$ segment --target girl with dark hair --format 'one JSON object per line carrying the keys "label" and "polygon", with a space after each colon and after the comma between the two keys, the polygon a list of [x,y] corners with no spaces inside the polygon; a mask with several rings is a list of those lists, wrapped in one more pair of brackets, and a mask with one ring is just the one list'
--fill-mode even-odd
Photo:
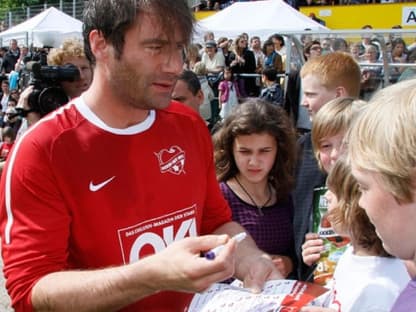
{"label": "girl with dark hair", "polygon": [[293,170],[295,162],[296,148],[295,132],[284,110],[260,99],[250,99],[236,107],[225,120],[221,128],[214,134],[215,158],[217,177],[220,183],[220,187],[232,210],[233,220],[241,224],[250,234],[260,248],[271,255],[277,267],[285,277],[289,276],[294,267],[293,207],[292,200],[290,194],[293,184]]}

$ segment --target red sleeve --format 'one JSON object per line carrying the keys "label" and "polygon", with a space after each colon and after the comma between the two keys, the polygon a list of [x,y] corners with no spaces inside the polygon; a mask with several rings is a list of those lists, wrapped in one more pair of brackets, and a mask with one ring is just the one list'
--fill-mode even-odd
{"label": "red sleeve", "polygon": [[[0,194],[0,222],[2,250],[4,263],[4,273],[7,280],[6,285],[14,307],[16,311],[32,311],[31,300],[31,290],[35,283],[42,277],[49,273],[64,270],[66,266],[70,218],[63,202],[59,195],[53,173],[53,165],[45,152],[46,148],[40,148],[37,139],[32,136],[33,132],[27,136],[20,139],[10,155],[6,170],[2,175]],[[43,134],[36,131],[36,135]]]}
{"label": "red sleeve", "polygon": [[219,186],[216,177],[213,155],[213,148],[211,136],[205,123],[201,117],[191,109],[189,107],[173,101],[169,108],[169,110],[188,114],[191,118],[195,119],[195,126],[197,134],[197,146],[199,146],[201,150],[200,152],[207,165],[206,170],[207,188],[206,193],[205,204],[203,208],[202,223],[200,235],[210,234],[220,226],[231,221],[231,211],[219,188]]}

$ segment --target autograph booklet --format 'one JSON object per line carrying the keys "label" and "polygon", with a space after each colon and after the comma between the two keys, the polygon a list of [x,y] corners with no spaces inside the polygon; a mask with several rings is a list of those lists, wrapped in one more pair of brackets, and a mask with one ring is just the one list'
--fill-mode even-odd
{"label": "autograph booklet", "polygon": [[262,292],[258,294],[254,294],[248,289],[242,288],[242,281],[236,281],[231,284],[225,284],[219,283],[212,285],[209,289],[202,293],[195,295],[189,307],[188,312],[265,312],[276,312],[280,311],[293,312],[299,311],[301,307],[308,305],[323,306],[328,289],[322,286],[306,282],[293,280],[274,280],[266,282]]}

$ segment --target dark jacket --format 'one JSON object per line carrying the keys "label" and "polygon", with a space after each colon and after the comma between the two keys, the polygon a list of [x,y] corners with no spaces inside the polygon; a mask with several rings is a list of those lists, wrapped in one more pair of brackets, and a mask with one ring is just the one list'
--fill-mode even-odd
{"label": "dark jacket", "polygon": [[8,51],[4,56],[3,61],[1,67],[1,72],[10,73],[14,68],[16,63],[19,58],[20,54],[20,50],[19,53],[16,55],[15,56],[12,52]]}
{"label": "dark jacket", "polygon": [[305,234],[311,230],[310,228],[311,218],[313,211],[313,196],[314,188],[325,185],[326,176],[319,168],[314,153],[311,138],[311,133],[309,132],[298,139],[299,155],[296,171],[295,191],[293,191],[294,207],[294,225],[295,251],[298,262],[298,279],[303,280],[305,279],[309,268],[302,262],[302,251],[301,247],[304,241]]}

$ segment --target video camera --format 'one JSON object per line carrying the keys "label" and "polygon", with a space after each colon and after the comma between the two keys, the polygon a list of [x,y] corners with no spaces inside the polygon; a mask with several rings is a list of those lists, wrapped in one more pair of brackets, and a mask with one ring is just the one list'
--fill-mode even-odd
{"label": "video camera", "polygon": [[69,101],[68,97],[62,88],[59,83],[63,81],[75,81],[79,79],[80,75],[78,68],[72,64],[60,66],[42,66],[39,62],[31,61],[26,64],[26,70],[31,74],[27,85],[33,85],[34,87],[33,92],[29,95],[28,102],[31,111],[36,112],[43,116],[65,104]]}

